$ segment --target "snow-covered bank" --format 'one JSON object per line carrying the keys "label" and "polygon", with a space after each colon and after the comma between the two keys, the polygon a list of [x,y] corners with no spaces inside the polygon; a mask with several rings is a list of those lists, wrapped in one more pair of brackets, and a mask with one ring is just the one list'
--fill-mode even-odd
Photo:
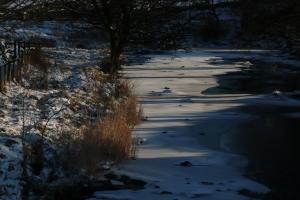
{"label": "snow-covered bank", "polygon": [[[121,94],[119,89],[122,83],[117,81],[111,81],[101,70],[97,64],[102,55],[101,51],[65,48],[66,49],[48,48],[42,53],[47,55],[50,67],[47,71],[47,90],[41,83],[41,63],[37,64],[28,62],[23,68],[21,82],[15,81],[6,85],[6,90],[0,93],[0,199],[14,199],[18,200],[26,197],[30,198],[38,195],[45,196],[48,191],[47,187],[55,182],[64,180],[66,171],[61,160],[71,143],[78,138],[77,145],[82,135],[81,128],[97,119],[103,118],[114,111],[113,106],[127,101],[126,90]],[[110,168],[112,164],[107,164],[98,158],[93,160],[97,163],[95,168]],[[76,161],[68,157],[67,162],[72,162],[72,171],[82,167],[74,163],[80,159],[77,154]],[[71,156],[81,148],[77,146]],[[35,193],[37,187],[42,192]]]}
{"label": "snow-covered bank", "polygon": [[21,199],[22,189],[21,184],[20,186],[20,181],[22,177],[22,169],[21,164],[23,156],[22,155],[22,148],[20,140],[17,138],[12,138],[8,136],[0,135],[0,163],[1,161],[0,170],[0,199],[2,200],[10,198],[11,199]]}
{"label": "snow-covered bank", "polygon": [[0,38],[5,38],[11,40],[18,40],[35,42],[39,42],[46,46],[63,48],[61,47],[69,48],[67,47],[85,48],[89,49],[94,48],[100,48],[108,45],[107,44],[106,38],[103,33],[91,29],[89,25],[83,22],[63,21],[43,21],[39,22],[35,21],[22,21],[10,20],[8,21],[0,22]]}
{"label": "snow-covered bank", "polygon": [[241,67],[250,67],[248,62],[218,66],[211,62],[212,59],[227,58],[259,57],[266,59],[275,59],[271,52],[253,51],[229,51],[225,52],[207,50],[205,51],[193,51],[189,52],[179,51],[160,54],[147,55],[152,59],[141,65],[134,65],[125,67],[124,72],[136,85],[136,89],[142,103],[146,117],[144,123],[136,129],[136,137],[143,138],[145,142],[139,147],[136,160],[128,161],[119,168],[119,174],[126,174],[132,177],[144,180],[147,184],[145,190],[133,191],[127,190],[115,192],[97,192],[93,199],[189,199],[194,198],[198,199],[227,200],[254,199],[241,195],[242,191],[251,191],[255,194],[270,192],[268,188],[243,176],[247,161],[244,157],[223,151],[230,139],[224,136],[235,131],[240,122],[252,116],[239,112],[237,108],[246,104],[255,104],[259,103],[272,104],[282,104],[299,105],[298,101],[273,95],[229,94],[205,95],[201,93],[209,88],[217,86],[215,75],[223,74],[230,72],[239,71]]}

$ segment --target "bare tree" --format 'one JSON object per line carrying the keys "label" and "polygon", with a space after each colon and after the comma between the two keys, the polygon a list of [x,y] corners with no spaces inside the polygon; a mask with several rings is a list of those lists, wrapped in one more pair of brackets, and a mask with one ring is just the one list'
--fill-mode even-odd
{"label": "bare tree", "polygon": [[110,73],[116,73],[120,68],[120,57],[125,47],[128,42],[129,37],[133,30],[139,26],[138,24],[142,22],[144,17],[152,12],[156,12],[157,14],[158,9],[163,10],[167,7],[175,6],[178,0],[106,0],[63,0],[62,6],[63,6],[65,11],[77,16],[80,19],[85,21],[97,28],[104,29],[107,34],[108,34],[110,42]]}
{"label": "bare tree", "polygon": [[[35,1],[17,0],[8,1],[10,9],[14,16],[19,16],[24,19],[45,18],[49,17],[52,12],[62,15],[69,19],[76,19],[84,21],[90,24],[94,27],[105,31],[109,37],[110,47],[110,64],[109,72],[112,74],[116,73],[120,68],[120,57],[125,48],[130,36],[134,33],[139,32],[144,35],[146,30],[152,34],[150,26],[156,23],[153,29],[158,30],[159,25],[163,26],[161,19],[174,14],[183,7],[185,2],[190,2],[190,0],[120,0],[40,0]],[[144,31],[140,31],[141,27],[143,27]],[[169,23],[166,19],[164,23]]]}
{"label": "bare tree", "polygon": [[127,41],[129,35],[130,27],[130,22],[131,22],[134,9],[134,1],[130,0],[125,0],[121,1],[115,0],[91,0],[96,13],[100,14],[99,19],[103,24],[106,31],[109,35],[110,39],[111,59],[111,68],[110,72],[113,73],[120,68],[120,56]]}

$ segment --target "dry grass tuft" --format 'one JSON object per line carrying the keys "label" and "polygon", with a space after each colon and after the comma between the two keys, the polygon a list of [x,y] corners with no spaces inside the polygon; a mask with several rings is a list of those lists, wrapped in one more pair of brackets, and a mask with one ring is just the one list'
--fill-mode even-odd
{"label": "dry grass tuft", "polygon": [[105,119],[101,122],[95,125],[93,125],[83,130],[83,138],[81,150],[80,155],[80,159],[82,163],[84,168],[88,169],[93,171],[95,166],[102,160],[109,160],[113,161],[118,162],[125,159],[129,157],[131,145],[131,131],[126,122],[125,116],[119,113],[118,114],[110,116]]}
{"label": "dry grass tuft", "polygon": [[79,164],[82,168],[86,169],[90,172],[95,172],[95,170],[99,169],[99,161],[107,160],[115,162],[119,162],[130,157],[135,147],[133,147],[132,132],[133,128],[141,121],[142,109],[138,108],[137,101],[136,97],[132,96],[118,106],[113,113],[108,115],[101,121],[97,122],[93,124],[88,124],[81,129],[82,140],[81,144],[79,148],[80,150],[78,158]]}
{"label": "dry grass tuft", "polygon": [[118,162],[129,157],[131,146],[131,130],[127,124],[124,112],[121,109],[116,112],[108,116],[102,121],[98,123],[93,125],[89,125],[81,130],[83,140],[82,141],[79,156],[80,165],[84,168],[91,172],[95,171],[99,166],[99,161],[108,160]]}
{"label": "dry grass tuft", "polygon": [[133,96],[132,90],[133,92],[134,90],[134,85],[128,80],[121,80],[117,82],[116,87],[116,96],[117,98],[122,97],[128,97]]}
{"label": "dry grass tuft", "polygon": [[[78,170],[83,169],[93,175],[103,168],[103,162],[110,161],[114,163],[118,163],[132,156],[136,151],[135,143],[132,136],[132,132],[135,126],[141,122],[143,111],[141,107],[139,106],[137,97],[132,94],[133,85],[128,81],[123,81],[116,79],[112,79],[102,74],[95,74],[94,76],[90,76],[91,87],[94,87],[93,81],[98,81],[105,85],[111,85],[113,88],[108,96],[103,95],[101,88],[91,91],[92,97],[89,102],[90,103],[96,106],[97,110],[97,117],[85,117],[87,121],[82,123],[80,130],[75,132],[80,134],[73,138],[73,132],[71,132],[61,138],[60,141],[65,152],[60,159],[67,172],[68,171],[73,169]],[[80,106],[81,93],[75,93],[73,101],[71,98],[71,109],[77,112]],[[83,115],[89,115],[96,114],[87,112]],[[98,104],[101,105],[97,109]]]}
{"label": "dry grass tuft", "polygon": [[122,108],[123,109],[126,116],[127,123],[129,127],[133,129],[133,128],[141,122],[143,117],[143,110],[141,106],[138,106],[138,101],[136,96],[131,96],[127,98],[125,102],[121,104]]}

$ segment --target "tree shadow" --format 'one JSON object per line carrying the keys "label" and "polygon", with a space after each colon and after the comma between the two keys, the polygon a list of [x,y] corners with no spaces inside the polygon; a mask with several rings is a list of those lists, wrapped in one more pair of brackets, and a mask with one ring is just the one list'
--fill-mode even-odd
{"label": "tree shadow", "polygon": [[[150,116],[145,123],[149,123],[149,128],[138,128],[136,131],[142,133],[151,130],[149,142],[160,140],[163,146],[149,146],[150,150],[152,149],[166,147],[170,139],[177,145],[172,145],[172,151],[177,152],[192,152],[199,148],[199,156],[205,159],[210,153],[207,154],[207,148],[220,152],[239,154],[246,156],[249,160],[245,170],[245,175],[253,180],[261,182],[269,186],[273,191],[264,198],[269,199],[294,199],[298,197],[297,186],[300,180],[299,167],[299,157],[300,147],[298,143],[299,139],[300,123],[299,112],[300,114],[300,104],[292,105],[288,101],[270,95],[268,96],[224,102],[222,103],[236,103],[241,105],[236,107],[222,110],[197,113],[187,113],[169,116]],[[191,149],[186,148],[185,138],[186,134],[195,139],[190,144]],[[188,158],[183,156],[182,161],[187,160],[191,162],[195,161],[196,157],[192,158]],[[173,162],[174,158],[165,156],[166,162]],[[145,106],[152,104],[154,102],[148,101],[144,101]],[[153,128],[150,123],[159,124],[159,127]],[[232,163],[239,163],[233,159]],[[184,134],[185,136],[181,138],[180,134]],[[154,159],[148,162],[155,162]],[[161,153],[156,156],[160,157]],[[220,103],[224,100],[220,99]]]}

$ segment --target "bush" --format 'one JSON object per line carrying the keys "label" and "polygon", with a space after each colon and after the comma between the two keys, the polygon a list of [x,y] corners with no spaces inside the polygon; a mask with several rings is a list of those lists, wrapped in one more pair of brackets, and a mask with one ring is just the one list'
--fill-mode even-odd
{"label": "bush", "polygon": [[126,121],[129,127],[133,129],[136,125],[140,123],[143,117],[143,111],[141,106],[138,107],[138,102],[136,97],[135,96],[131,96],[127,98],[125,103],[121,104],[122,108],[123,109],[126,116]]}
{"label": "bush", "polygon": [[[142,115],[142,109],[138,107],[137,97],[131,96],[125,99],[114,108],[112,113],[106,115],[103,119],[99,119],[95,122],[89,122],[84,125],[80,129],[79,137],[76,138],[71,145],[69,144],[64,146],[72,148],[66,150],[70,153],[65,154],[63,159],[64,165],[68,168],[85,169],[88,173],[93,174],[102,168],[103,162],[110,161],[108,162],[118,163],[125,159],[129,158],[135,148],[132,138],[132,132],[134,127],[141,121]],[[69,138],[67,142],[73,141]]]}
{"label": "bush", "polygon": [[89,169],[93,168],[102,160],[109,160],[118,162],[122,160],[128,158],[131,146],[131,131],[129,127],[126,122],[126,119],[122,111],[119,111],[105,118],[103,121],[93,125],[89,125],[82,129],[82,134],[83,138],[80,149],[80,154],[79,156],[81,164],[84,168]]}

